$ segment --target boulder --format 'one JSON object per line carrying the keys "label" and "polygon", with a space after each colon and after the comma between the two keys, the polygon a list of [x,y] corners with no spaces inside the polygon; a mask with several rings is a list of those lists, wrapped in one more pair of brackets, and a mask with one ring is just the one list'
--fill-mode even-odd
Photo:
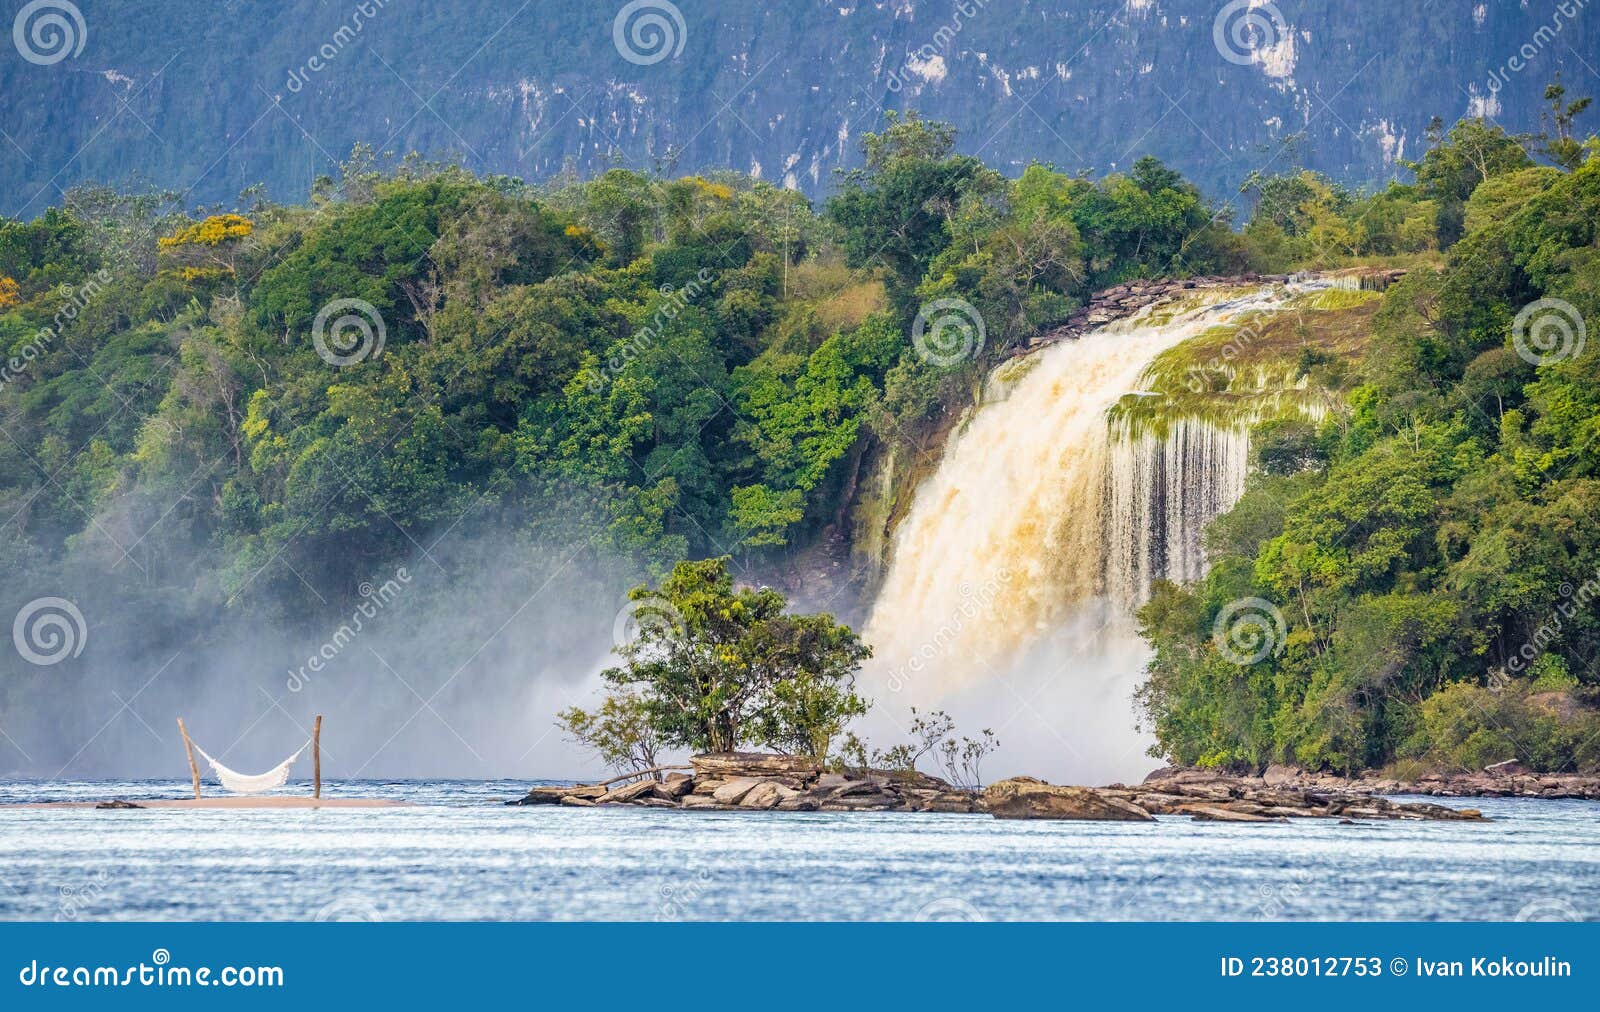
{"label": "boulder", "polygon": [[859,795],[872,795],[884,793],[890,789],[888,779],[881,777],[870,777],[863,779],[849,780],[832,788],[828,793],[829,797],[833,799]]}
{"label": "boulder", "polygon": [[98,802],[94,807],[100,810],[141,810],[145,806],[120,799]]}
{"label": "boulder", "polygon": [[715,802],[725,805],[736,805],[755,787],[763,781],[752,777],[737,777],[726,781],[712,792],[711,797]]}
{"label": "boulder", "polygon": [[663,781],[655,784],[653,796],[663,800],[674,801],[682,798],[691,792],[695,785],[694,779],[686,774],[671,774]]}
{"label": "boulder", "polygon": [[981,798],[982,808],[998,819],[1049,819],[1115,821],[1153,821],[1153,817],[1142,808],[1130,802],[1086,788],[1057,786],[1029,777],[1018,777],[996,783],[985,790]]}
{"label": "boulder", "polygon": [[932,813],[972,813],[977,811],[978,799],[976,795],[965,792],[949,792],[937,795],[921,803],[917,810]]}
{"label": "boulder", "polygon": [[1301,772],[1293,767],[1277,764],[1270,764],[1262,775],[1263,782],[1269,787],[1277,787],[1289,785],[1297,782]]}
{"label": "boulder", "polygon": [[762,781],[749,788],[737,802],[741,808],[768,809],[774,807],[783,799],[780,792],[795,793],[776,783],[769,781]]}
{"label": "boulder", "polygon": [[560,799],[559,804],[564,806],[579,807],[594,807],[598,804],[596,801],[574,795],[567,795]]}
{"label": "boulder", "polygon": [[629,803],[654,794],[657,784],[652,778],[646,778],[632,783],[617,786],[604,795],[599,801],[609,804]]}
{"label": "boulder", "polygon": [[689,794],[681,800],[681,807],[688,809],[716,809],[724,807],[711,797],[698,794]]}

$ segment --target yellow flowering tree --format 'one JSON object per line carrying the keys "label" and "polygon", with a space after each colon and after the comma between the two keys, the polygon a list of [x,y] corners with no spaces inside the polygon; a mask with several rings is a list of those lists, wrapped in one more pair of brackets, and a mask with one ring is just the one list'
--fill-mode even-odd
{"label": "yellow flowering tree", "polygon": [[185,281],[192,282],[235,273],[237,249],[239,242],[254,233],[255,225],[249,218],[233,213],[211,216],[181,229],[169,236],[158,238],[158,247],[163,256]]}

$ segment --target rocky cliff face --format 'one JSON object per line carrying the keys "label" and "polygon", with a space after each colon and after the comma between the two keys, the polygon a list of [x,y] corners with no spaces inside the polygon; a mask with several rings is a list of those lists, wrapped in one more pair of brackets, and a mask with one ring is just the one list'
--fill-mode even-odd
{"label": "rocky cliff face", "polygon": [[1593,79],[1575,55],[1596,51],[1595,14],[1550,0],[1397,6],[1387,0],[1087,0],[852,0],[764,5],[725,0],[629,3],[582,0],[413,2],[409,0],[284,0],[279,3],[81,0],[81,50],[1,53],[0,212],[31,216],[76,181],[145,181],[186,191],[196,200],[226,200],[257,181],[281,198],[299,197],[359,140],[385,150],[454,154],[474,169],[542,180],[568,166],[585,175],[613,165],[680,172],[726,166],[820,194],[834,169],[856,163],[859,136],[881,124],[884,109],[913,108],[958,125],[963,149],[1014,171],[1035,158],[1068,170],[1112,171],[1147,153],[1158,155],[1225,198],[1251,170],[1308,164],[1354,184],[1388,178],[1400,159],[1418,154],[1428,119],[1488,114],[1512,130],[1536,129],[1542,86],[1558,68],[1574,83]]}

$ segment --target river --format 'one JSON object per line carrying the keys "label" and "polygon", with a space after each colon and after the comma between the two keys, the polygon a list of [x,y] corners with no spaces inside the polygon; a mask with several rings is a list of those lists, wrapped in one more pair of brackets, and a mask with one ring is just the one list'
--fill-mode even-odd
{"label": "river", "polygon": [[[1494,822],[1391,822],[1345,825],[1322,819],[1270,825],[1228,825],[1167,816],[1147,824],[999,821],[980,815],[726,812],[508,807],[498,801],[522,795],[526,781],[342,782],[327,794],[395,798],[412,804],[391,809],[98,811],[93,809],[0,807],[0,918],[51,920],[657,920],[1483,920],[1600,918],[1600,803],[1509,799],[1454,800],[1452,804],[1482,808]],[[185,796],[187,781],[12,781],[0,781],[0,803]],[[285,793],[309,794],[304,784],[290,784]]]}

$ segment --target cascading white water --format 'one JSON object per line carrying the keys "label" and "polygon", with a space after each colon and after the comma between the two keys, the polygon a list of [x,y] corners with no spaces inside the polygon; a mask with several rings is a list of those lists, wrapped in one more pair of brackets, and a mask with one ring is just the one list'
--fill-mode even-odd
{"label": "cascading white water", "polygon": [[982,407],[950,438],[938,470],[916,491],[912,508],[895,533],[888,572],[864,631],[876,654],[864,673],[864,686],[878,702],[868,732],[896,739],[910,706],[948,709],[964,729],[992,725],[1003,740],[1007,772],[1030,772],[1082,782],[1137,776],[1151,765],[1142,753],[1148,741],[1134,730],[1131,698],[1148,656],[1130,614],[1158,578],[1190,580],[1204,573],[1203,524],[1231,506],[1242,492],[1248,454],[1248,433],[1191,420],[1174,419],[1161,435],[1112,436],[1106,414],[1125,395],[1137,392],[1141,376],[1158,354],[1239,314],[1276,309],[1285,301],[1284,289],[1266,290],[1159,320],[1147,312],[1037,353],[1014,382],[989,384],[1010,389]]}
{"label": "cascading white water", "polygon": [[1188,583],[1204,575],[1206,564],[1202,535],[1206,525],[1237,502],[1244,490],[1250,448],[1248,428],[1217,425],[1201,419],[1174,419],[1162,436],[1142,432],[1115,437],[1107,478],[1105,528],[1106,556],[1104,566],[1107,594],[1119,615],[1129,615],[1149,597],[1153,583],[1159,579]]}

